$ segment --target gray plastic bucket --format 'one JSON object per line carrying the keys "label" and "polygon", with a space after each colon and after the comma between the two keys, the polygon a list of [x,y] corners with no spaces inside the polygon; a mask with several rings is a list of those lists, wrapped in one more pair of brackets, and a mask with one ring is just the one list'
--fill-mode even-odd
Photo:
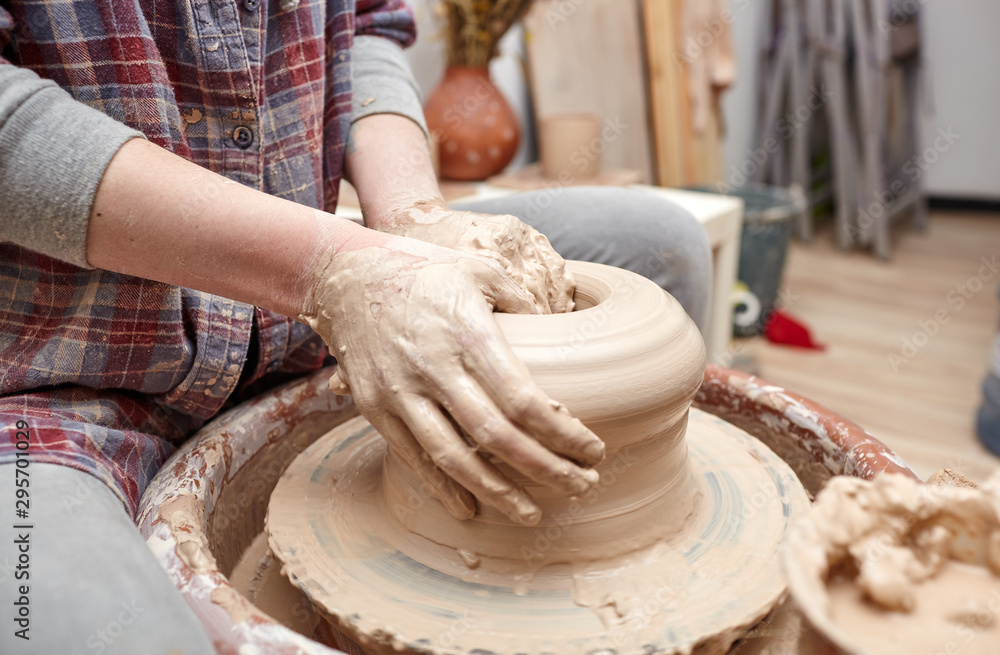
{"label": "gray plastic bucket", "polygon": [[[787,188],[753,184],[730,190],[728,194],[742,199],[745,205],[738,272],[738,277],[750,290],[750,297],[737,302],[734,318],[734,336],[753,336],[760,333],[774,309],[784,270],[790,238],[795,218],[807,208],[806,197],[798,187]],[[718,192],[710,187],[698,187],[699,191]]]}

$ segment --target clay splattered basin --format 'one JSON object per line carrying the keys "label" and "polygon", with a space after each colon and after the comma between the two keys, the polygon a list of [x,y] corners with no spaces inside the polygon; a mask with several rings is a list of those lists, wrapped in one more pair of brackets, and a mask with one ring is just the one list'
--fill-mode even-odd
{"label": "clay splattered basin", "polygon": [[[258,608],[231,585],[229,577],[242,554],[263,531],[268,498],[283,470],[299,452],[334,427],[356,415],[350,398],[332,395],[326,387],[332,368],[317,372],[236,407],[201,430],[172,457],[155,478],[141,500],[137,524],[152,550],[200,619],[219,653],[255,652],[328,654],[336,652],[321,641],[351,652],[355,646],[321,628],[307,636],[286,627]],[[709,364],[695,406],[727,420],[757,437],[788,462],[810,493],[816,493],[831,476],[843,474],[869,479],[884,470],[917,477],[899,457],[855,424],[798,395],[754,377]],[[302,619],[300,629],[308,634],[310,608],[296,601],[285,611]]]}
{"label": "clay splattered basin", "polygon": [[781,557],[793,599],[811,628],[808,652],[860,655],[930,653],[992,654],[998,652],[1000,625],[995,618],[1000,609],[1000,472],[980,488],[975,485],[925,484],[902,476],[884,475],[872,481],[842,476],[830,482],[818,496],[811,512],[789,530]]}

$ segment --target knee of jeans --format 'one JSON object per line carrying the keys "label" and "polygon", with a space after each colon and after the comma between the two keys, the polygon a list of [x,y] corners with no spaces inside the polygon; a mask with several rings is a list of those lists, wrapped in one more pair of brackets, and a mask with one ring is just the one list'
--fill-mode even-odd
{"label": "knee of jeans", "polygon": [[645,221],[648,226],[644,240],[646,245],[642,264],[648,271],[647,277],[663,283],[664,288],[684,281],[689,286],[702,287],[707,294],[710,287],[711,250],[706,232],[700,223],[690,213],[668,201],[662,200],[657,207],[650,207],[654,212]]}

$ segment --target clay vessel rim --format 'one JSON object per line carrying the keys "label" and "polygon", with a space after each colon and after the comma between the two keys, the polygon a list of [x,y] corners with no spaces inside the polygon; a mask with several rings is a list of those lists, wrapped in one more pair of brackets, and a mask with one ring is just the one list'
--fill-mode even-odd
{"label": "clay vessel rim", "polygon": [[[542,345],[555,348],[561,344],[550,335],[536,338],[531,335],[541,326],[557,326],[564,331],[567,340],[584,340],[589,343],[617,341],[623,331],[638,332],[657,319],[657,311],[665,311],[676,317],[687,317],[683,309],[675,299],[652,282],[636,286],[631,283],[634,274],[608,265],[567,259],[567,267],[575,276],[577,283],[577,295],[590,306],[567,313],[551,314],[518,314],[495,312],[494,317],[503,330],[516,334],[517,343],[516,347]],[[671,329],[677,336],[683,332],[682,320],[672,325],[663,325],[663,329]],[[591,333],[586,328],[595,326],[599,319],[601,333]]]}

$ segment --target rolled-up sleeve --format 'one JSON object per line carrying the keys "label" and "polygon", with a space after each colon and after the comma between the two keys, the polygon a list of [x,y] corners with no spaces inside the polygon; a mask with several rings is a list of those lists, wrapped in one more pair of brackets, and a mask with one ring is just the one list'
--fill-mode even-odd
{"label": "rolled-up sleeve", "polygon": [[400,46],[388,39],[372,36],[357,36],[354,42],[351,55],[352,67],[352,122],[373,114],[398,114],[409,118],[419,125],[426,135],[427,129],[421,103],[420,92],[407,60]]}
{"label": "rolled-up sleeve", "polygon": [[54,83],[4,60],[0,62],[0,211],[0,239],[73,264],[89,268],[86,258],[86,238],[90,212],[99,183],[111,159],[125,142],[142,134],[77,101]]}

